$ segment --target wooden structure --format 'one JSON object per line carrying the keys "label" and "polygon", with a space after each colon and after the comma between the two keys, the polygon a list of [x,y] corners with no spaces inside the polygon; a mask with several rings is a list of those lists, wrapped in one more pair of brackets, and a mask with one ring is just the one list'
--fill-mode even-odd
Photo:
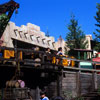
{"label": "wooden structure", "polygon": [[[100,82],[100,76],[98,73],[100,70],[93,69],[89,69],[79,68],[78,63],[77,66],[72,67],[70,66],[63,66],[62,62],[63,58],[64,57],[60,57],[53,54],[48,54],[42,51],[36,51],[29,49],[18,49],[8,48],[2,47],[1,49],[2,55],[6,55],[2,53],[5,51],[3,50],[10,50],[14,51],[14,56],[10,54],[10,58],[4,58],[4,56],[0,57],[0,83],[1,81],[0,87],[1,91],[0,96],[1,94],[2,99],[7,100],[11,100],[6,98],[5,99],[5,94],[8,88],[7,86],[6,88],[6,82],[12,80],[13,78],[11,77],[15,76],[17,78],[15,79],[20,79],[24,81],[25,81],[26,87],[28,87],[25,92],[22,94],[27,93],[28,93],[28,88],[30,88],[30,93],[32,97],[32,100],[38,100],[40,95],[39,94],[42,89],[45,89],[49,98],[52,98],[56,96],[61,96],[65,98],[67,98],[76,97],[90,92],[96,90],[94,89],[98,89]],[[47,56],[51,56],[51,58],[56,57],[54,58],[60,59],[61,63],[57,64],[58,63],[52,63],[52,61],[49,62],[45,60]],[[42,57],[40,61],[36,61],[35,59],[30,57],[33,54],[37,54],[35,53],[42,55],[41,57]],[[79,62],[83,60],[81,60],[66,58],[76,62]],[[12,93],[12,91],[16,91],[17,88],[11,87],[9,88],[13,89],[9,91]],[[98,62],[95,62],[88,61],[86,62],[96,63]],[[22,52],[23,56],[20,55],[20,52]],[[26,55],[28,52],[28,54],[25,58],[25,53]],[[20,88],[20,90],[22,89],[22,92],[24,88],[21,88]],[[16,95],[16,97],[15,100],[17,97]],[[6,89],[3,89],[4,88]]]}
{"label": "wooden structure", "polygon": [[[46,56],[48,56],[50,55],[41,51],[36,51],[25,49],[16,49],[18,50],[11,48],[4,48],[6,47],[2,48],[1,49],[2,56],[0,58],[1,62],[0,63],[0,77],[1,83],[0,87],[2,91],[1,92],[2,99],[9,100],[12,98],[8,99],[4,97],[7,97],[3,94],[7,93],[7,89],[12,88],[12,90],[10,92],[11,94],[13,89],[16,90],[15,87],[10,87],[13,85],[7,86],[6,87],[6,82],[9,81],[20,79],[25,81],[26,87],[27,87],[31,88],[30,92],[31,92],[32,97],[34,97],[34,99],[39,99],[39,95],[40,89],[45,89],[48,85],[52,83],[54,85],[50,85],[50,87],[54,86],[55,87],[55,94],[53,95],[59,95],[59,91],[58,80],[59,75],[61,75],[61,65],[52,64],[52,62],[45,62],[46,58]],[[41,60],[39,61],[34,61],[36,60],[32,57],[31,59],[31,57],[33,54],[41,55]],[[53,97],[52,96],[52,93],[54,92],[51,92],[49,96]],[[23,56],[19,53],[22,52],[23,54]],[[52,58],[55,55],[51,55]],[[13,54],[14,51],[14,56]],[[1,76],[3,75],[4,77]],[[53,90],[50,91],[53,91],[54,89]],[[16,78],[13,78],[14,77]],[[6,89],[3,89],[4,88]],[[23,91],[23,88],[22,89]]]}

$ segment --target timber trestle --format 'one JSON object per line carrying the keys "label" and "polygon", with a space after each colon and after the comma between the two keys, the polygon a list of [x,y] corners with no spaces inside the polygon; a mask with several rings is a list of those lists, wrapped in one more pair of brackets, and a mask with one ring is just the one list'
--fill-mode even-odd
{"label": "timber trestle", "polygon": [[[44,88],[47,92],[47,96],[50,98],[52,98],[56,96],[61,96],[67,99],[70,92],[71,95],[72,93],[72,97],[77,97],[95,90],[99,87],[100,79],[100,70],[94,69],[81,68],[78,63],[84,60],[80,60],[69,58],[58,56],[52,53],[52,54],[45,53],[44,51],[35,51],[31,49],[10,48],[5,47],[1,47],[0,56],[0,95],[2,99],[3,100],[16,100],[16,97],[18,100],[22,100],[20,99],[23,98],[23,100],[38,100],[40,96],[39,94],[41,89],[42,91]],[[67,63],[67,60],[66,59],[70,60],[72,63],[74,60],[74,66],[68,65],[64,66],[65,62],[62,60],[66,60]],[[22,83],[22,85],[17,81],[23,81],[25,82],[25,86],[24,88]],[[94,64],[97,62],[85,61],[86,62],[92,63]],[[16,90],[19,94],[15,95]],[[13,99],[8,99],[11,98]],[[57,61],[58,59],[58,63]]]}
{"label": "timber trestle", "polygon": [[[33,100],[33,98],[35,97],[35,99],[39,99],[39,89],[42,89],[53,81],[60,79],[57,77],[61,76],[62,72],[61,73],[62,67],[61,63],[57,64],[56,65],[56,61],[52,61],[53,56],[54,57],[58,58],[62,58],[55,55],[49,54],[48,54],[42,51],[35,51],[31,49],[25,49],[13,48],[1,47],[0,50],[0,78],[1,82],[0,87],[0,96],[2,99],[3,100],[17,100],[15,99],[22,100]],[[23,88],[21,88],[21,84],[17,82],[21,80],[23,80],[25,83],[25,87]],[[57,81],[57,89],[58,93],[56,94],[59,94],[59,82]],[[32,98],[31,93],[33,90],[37,93],[33,95],[35,96],[34,97],[33,97]],[[47,59],[48,56],[51,56],[50,59]],[[15,94],[16,90],[18,92],[17,95]],[[28,92],[28,88],[32,88],[29,90]],[[38,96],[37,94],[38,92]]]}

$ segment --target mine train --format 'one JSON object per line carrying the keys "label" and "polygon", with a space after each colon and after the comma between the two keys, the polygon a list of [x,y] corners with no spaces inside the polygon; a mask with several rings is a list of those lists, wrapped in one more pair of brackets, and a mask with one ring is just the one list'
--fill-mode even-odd
{"label": "mine train", "polygon": [[[33,61],[40,62],[41,64],[44,59],[44,63],[48,63],[55,64],[63,66],[70,66],[74,67],[75,65],[75,61],[67,59],[67,56],[65,56],[59,55],[61,56],[56,55],[57,51],[53,51],[52,49],[51,54],[45,52],[45,50],[41,51],[39,51],[36,49],[37,47],[34,49],[36,50],[30,49],[20,49],[16,48],[18,49],[14,48],[15,49],[6,47],[1,47],[0,52],[0,57],[1,61],[0,63],[3,64],[10,63],[14,64],[12,63],[16,61],[14,60],[21,62],[23,62],[24,65],[24,61],[27,60],[32,62]],[[72,56],[71,58],[73,59],[74,57]]]}
{"label": "mine train", "polygon": [[[92,69],[97,66],[97,70],[98,69],[100,69],[99,66],[100,64],[98,63],[99,64],[95,64],[96,65],[95,67],[94,64],[94,63],[90,63],[92,62],[92,61],[99,62],[100,62],[100,61],[96,61],[99,59],[100,59],[98,56],[100,53],[97,53],[97,57],[94,58],[90,60],[91,62],[87,62],[84,61],[88,60],[87,61],[89,60],[86,59],[88,57],[85,57],[81,60],[84,60],[79,62],[78,63],[77,65],[77,58],[76,60],[74,56],[68,57],[69,56],[64,56],[60,55],[60,56],[57,55],[57,51],[53,50],[51,50],[51,54],[47,53],[46,54],[46,49],[42,48],[40,51],[39,47],[34,47],[34,50],[33,48],[31,49],[27,49],[15,48],[1,47],[0,51],[0,55],[1,63],[3,64],[11,62],[10,63],[12,62],[12,64],[16,61],[14,60],[21,62],[21,64],[25,64],[24,63],[25,60],[30,61],[31,61],[30,66],[33,60],[33,62],[43,63],[46,63],[55,64],[67,67],[67,66],[76,67],[80,66],[80,68],[85,68]],[[78,57],[78,61],[80,59],[79,55]],[[83,53],[83,49],[82,51],[83,55],[85,51]]]}

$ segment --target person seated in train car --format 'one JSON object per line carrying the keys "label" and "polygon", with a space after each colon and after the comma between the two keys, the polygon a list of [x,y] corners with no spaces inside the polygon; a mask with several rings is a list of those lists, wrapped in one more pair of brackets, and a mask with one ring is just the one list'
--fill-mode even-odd
{"label": "person seated in train car", "polygon": [[62,47],[59,47],[58,50],[57,55],[59,55],[59,56],[63,55],[62,51]]}
{"label": "person seated in train car", "polygon": [[[58,50],[57,55],[59,56],[63,56],[62,49],[62,47],[59,47]],[[61,59],[57,59],[57,64],[61,64]]]}
{"label": "person seated in train car", "polygon": [[39,47],[35,47],[34,50],[35,51],[34,55],[34,59],[39,58],[41,58],[41,54],[37,52],[41,51],[40,50],[40,48]]}
{"label": "person seated in train car", "polygon": [[[37,47],[33,50],[36,51],[34,54],[34,61],[39,62],[41,62],[42,56],[40,53],[37,52],[40,51],[40,49],[41,48]],[[34,66],[37,67],[41,65],[40,63],[35,63]]]}
{"label": "person seated in train car", "polygon": [[47,48],[46,52],[47,56],[46,54],[45,59],[47,62],[51,62],[52,58],[51,60],[52,57],[50,56],[51,52],[50,48]]}
{"label": "person seated in train car", "polygon": [[46,53],[52,54],[51,53],[50,48],[47,48]]}

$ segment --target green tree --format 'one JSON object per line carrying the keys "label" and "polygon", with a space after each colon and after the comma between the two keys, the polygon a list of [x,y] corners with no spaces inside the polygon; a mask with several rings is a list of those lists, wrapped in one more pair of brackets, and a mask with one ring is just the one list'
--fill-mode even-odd
{"label": "green tree", "polygon": [[9,20],[8,16],[5,14],[1,14],[0,17],[0,37],[1,35],[4,31]]}
{"label": "green tree", "polygon": [[74,15],[72,15],[70,21],[70,22],[67,27],[69,32],[67,32],[66,37],[66,47],[67,47],[71,50],[67,51],[69,50],[64,51],[71,56],[72,55],[74,55],[75,57],[73,50],[74,49],[86,49],[88,45],[87,46],[88,41],[87,43],[85,35],[80,26],[78,26],[78,21],[76,20]]}
{"label": "green tree", "polygon": [[97,7],[95,7],[99,10],[96,12],[96,16],[94,16],[94,17],[97,22],[98,23],[94,25],[98,28],[96,28],[96,32],[93,32],[95,36],[95,39],[94,39],[96,42],[96,46],[94,48],[95,50],[100,51],[100,4],[98,3],[97,2]]}

